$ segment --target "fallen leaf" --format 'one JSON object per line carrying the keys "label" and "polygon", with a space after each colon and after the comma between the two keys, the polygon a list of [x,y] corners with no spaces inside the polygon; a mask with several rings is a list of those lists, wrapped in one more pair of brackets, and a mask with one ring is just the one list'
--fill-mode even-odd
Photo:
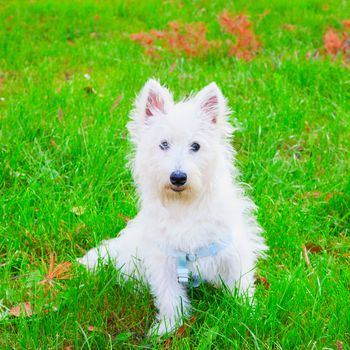
{"label": "fallen leaf", "polygon": [[29,302],[24,302],[20,304],[12,308],[11,308],[9,312],[11,316],[18,317],[23,316],[28,317],[32,316],[33,313],[31,305]]}
{"label": "fallen leaf", "polygon": [[111,115],[118,106],[123,98],[123,95],[119,95],[119,97],[118,95],[112,106],[110,109],[110,110]]}
{"label": "fallen leaf", "polygon": [[331,200],[334,196],[338,195],[339,196],[343,195],[343,192],[334,191],[329,193],[325,196],[325,201],[327,202]]}
{"label": "fallen leaf", "polygon": [[343,345],[341,341],[337,340],[336,342],[337,348],[339,350],[344,350],[344,349]]}
{"label": "fallen leaf", "polygon": [[55,257],[54,253],[50,253],[50,259],[48,269],[46,265],[45,266],[46,273],[45,278],[41,281],[37,283],[40,284],[46,284],[52,286],[54,282],[54,280],[60,280],[67,279],[71,276],[68,273],[72,264],[69,262],[65,262],[58,264],[55,268]]}
{"label": "fallen leaf", "polygon": [[125,221],[123,222],[127,222],[131,219],[127,216],[125,216],[119,213],[116,215],[123,220]]}
{"label": "fallen leaf", "polygon": [[59,148],[59,147],[53,139],[50,140],[50,144],[53,148],[57,148],[55,149]]}
{"label": "fallen leaf", "polygon": [[68,72],[65,72],[65,78],[67,81],[72,79],[72,74]]}
{"label": "fallen leaf", "polygon": [[268,15],[271,11],[270,9],[266,9],[260,14],[257,15],[261,18],[261,19]]}
{"label": "fallen leaf", "polygon": [[193,78],[194,77],[190,74],[180,74],[179,77],[180,80],[192,80]]}
{"label": "fallen leaf", "polygon": [[285,23],[282,25],[282,28],[287,30],[290,31],[294,31],[296,28],[296,26],[291,24]]}
{"label": "fallen leaf", "polygon": [[78,224],[77,228],[75,230],[76,233],[79,233],[81,230],[86,228],[86,227],[85,223],[82,223]]}
{"label": "fallen leaf", "polygon": [[63,112],[61,108],[59,108],[57,114],[57,118],[59,122],[61,122],[63,118]]}
{"label": "fallen leaf", "polygon": [[263,285],[266,290],[269,290],[270,288],[270,284],[267,279],[268,278],[258,275],[257,274],[256,279],[257,284],[259,284]]}
{"label": "fallen leaf", "polygon": [[[251,28],[252,24],[249,19],[249,16],[245,14],[230,14],[225,10],[219,17],[219,23],[224,31],[233,36],[233,40],[227,40],[227,45],[223,44],[222,40],[208,40],[207,35],[207,29],[205,24],[200,22],[190,23],[183,23],[178,21],[168,22],[168,29],[160,30],[152,29],[148,32],[142,32],[130,34],[129,39],[144,47],[146,54],[155,58],[160,58],[163,51],[168,51],[178,55],[183,54],[187,56],[195,57],[207,55],[210,52],[216,52],[223,48],[227,48],[229,56],[235,56],[240,59],[249,60],[253,58],[256,54],[257,50],[261,45],[257,37]],[[260,16],[260,20],[269,13],[270,10],[265,10]],[[170,73],[176,68],[173,64],[170,69]]]}
{"label": "fallen leaf", "polygon": [[229,49],[229,56],[234,56],[238,58],[243,59],[247,61],[252,59],[256,54],[261,44],[251,28],[253,23],[249,20],[249,16],[245,14],[238,14],[238,15],[230,13],[225,9],[219,16],[219,23],[223,30],[234,37],[234,41],[227,40],[227,44]]}
{"label": "fallen leaf", "polygon": [[335,57],[340,50],[343,44],[343,40],[339,37],[338,33],[332,28],[324,35],[324,45],[326,52],[327,53]]}
{"label": "fallen leaf", "polygon": [[311,253],[318,253],[324,250],[321,246],[315,244],[310,242],[305,244],[305,248]]}
{"label": "fallen leaf", "polygon": [[319,198],[321,193],[317,191],[313,191],[315,192],[306,192],[305,195],[306,198]]}
{"label": "fallen leaf", "polygon": [[193,316],[188,322],[179,327],[176,333],[177,338],[178,337],[181,337],[185,332],[188,327],[189,326],[193,325],[195,322],[197,318],[197,316]]}

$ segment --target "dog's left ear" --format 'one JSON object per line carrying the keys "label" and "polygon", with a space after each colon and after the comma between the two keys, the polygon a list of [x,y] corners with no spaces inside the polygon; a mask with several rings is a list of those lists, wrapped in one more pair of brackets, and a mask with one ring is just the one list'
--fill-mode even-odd
{"label": "dog's left ear", "polygon": [[211,123],[216,124],[221,120],[224,119],[226,120],[227,113],[227,105],[226,100],[221,91],[218,87],[214,81],[197,93],[197,95],[193,98],[201,115],[208,119]]}

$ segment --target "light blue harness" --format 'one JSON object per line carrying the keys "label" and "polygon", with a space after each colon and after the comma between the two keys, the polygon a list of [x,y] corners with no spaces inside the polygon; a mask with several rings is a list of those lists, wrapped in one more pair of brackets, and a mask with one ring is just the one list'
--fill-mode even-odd
{"label": "light blue harness", "polygon": [[[190,285],[194,287],[199,287],[201,279],[199,275],[194,273],[190,274],[190,272],[188,264],[191,263],[196,262],[198,259],[206,257],[212,257],[216,256],[219,252],[228,246],[230,242],[230,239],[226,239],[221,241],[209,244],[207,247],[198,248],[194,253],[187,253],[180,250],[170,249],[161,249],[169,255],[176,258],[177,266],[177,278],[178,282],[186,286]],[[191,283],[189,282],[191,279]]]}

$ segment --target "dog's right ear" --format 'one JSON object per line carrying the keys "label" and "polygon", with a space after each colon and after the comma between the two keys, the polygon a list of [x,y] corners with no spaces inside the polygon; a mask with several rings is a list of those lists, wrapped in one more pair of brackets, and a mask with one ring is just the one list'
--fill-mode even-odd
{"label": "dog's right ear", "polygon": [[171,94],[168,89],[160,85],[159,82],[153,79],[149,79],[144,86],[136,100],[135,108],[137,113],[136,113],[135,117],[142,118],[142,122],[147,124],[150,120],[152,118],[158,115],[162,115],[167,114],[170,108],[173,104],[173,98]]}

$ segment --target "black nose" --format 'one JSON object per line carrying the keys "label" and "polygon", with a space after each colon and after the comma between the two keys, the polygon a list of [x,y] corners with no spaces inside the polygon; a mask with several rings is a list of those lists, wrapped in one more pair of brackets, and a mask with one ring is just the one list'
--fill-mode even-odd
{"label": "black nose", "polygon": [[170,180],[171,184],[178,186],[181,186],[185,184],[187,180],[187,174],[183,172],[178,170],[173,172],[172,172],[170,176]]}

